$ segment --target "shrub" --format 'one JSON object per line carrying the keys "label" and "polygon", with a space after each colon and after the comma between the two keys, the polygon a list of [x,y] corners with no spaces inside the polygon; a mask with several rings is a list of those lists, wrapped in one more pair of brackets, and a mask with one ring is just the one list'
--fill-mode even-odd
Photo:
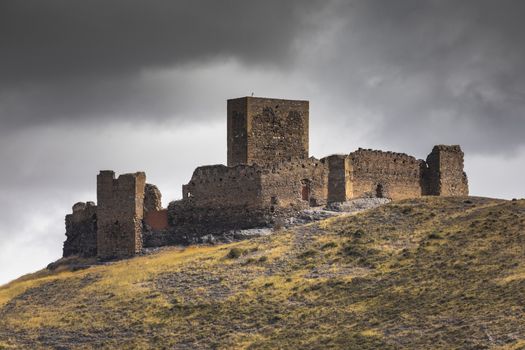
{"label": "shrub", "polygon": [[355,238],[360,238],[365,234],[363,230],[359,229],[358,229],[354,232],[353,232],[352,236]]}
{"label": "shrub", "polygon": [[443,238],[441,234],[438,232],[432,232],[432,233],[428,235],[428,239],[441,239]]}
{"label": "shrub", "polygon": [[248,265],[256,262],[257,261],[253,258],[249,258],[242,264],[244,265]]}
{"label": "shrub", "polygon": [[337,247],[337,243],[335,242],[328,242],[321,246],[322,251],[323,250]]}
{"label": "shrub", "polygon": [[229,252],[226,257],[230,259],[236,259],[243,255],[244,251],[243,249],[237,248],[232,248]]}
{"label": "shrub", "polygon": [[308,250],[298,255],[298,258],[303,259],[309,258],[314,256],[318,253],[316,251],[312,250]]}

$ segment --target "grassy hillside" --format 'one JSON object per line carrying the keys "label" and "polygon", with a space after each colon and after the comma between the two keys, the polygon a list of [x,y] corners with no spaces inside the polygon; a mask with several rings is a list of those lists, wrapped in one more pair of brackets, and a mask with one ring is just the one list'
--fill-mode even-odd
{"label": "grassy hillside", "polygon": [[248,241],[225,245],[166,249],[150,255],[77,271],[41,272],[27,276],[0,288],[0,348],[98,349],[185,349],[206,348],[229,349],[323,349],[327,348],[368,349],[525,349],[525,201],[503,201],[480,198],[425,198],[392,203],[357,215],[339,217]]}

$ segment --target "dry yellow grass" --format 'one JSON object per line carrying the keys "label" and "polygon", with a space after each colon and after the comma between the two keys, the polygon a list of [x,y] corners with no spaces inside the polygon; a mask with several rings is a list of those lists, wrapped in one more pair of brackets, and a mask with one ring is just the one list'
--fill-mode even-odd
{"label": "dry yellow grass", "polygon": [[[406,348],[411,349],[521,349],[525,342],[525,201],[510,202],[480,198],[424,198],[393,203],[358,215],[340,217],[251,240],[224,245],[164,249],[154,254],[93,267],[78,271],[44,271],[24,277],[0,288],[0,349],[52,348],[85,349],[184,349],[188,348],[247,349],[301,348],[388,349]],[[228,254],[234,247],[238,254]]]}

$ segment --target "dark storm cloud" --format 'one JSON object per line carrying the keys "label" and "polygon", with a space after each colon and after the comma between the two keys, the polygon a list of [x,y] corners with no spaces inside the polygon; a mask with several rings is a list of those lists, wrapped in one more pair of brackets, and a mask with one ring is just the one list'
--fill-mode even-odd
{"label": "dark storm cloud", "polygon": [[135,0],[68,0],[32,1],[4,0],[0,5],[0,41],[1,45],[0,70],[3,85],[24,82],[66,79],[79,76],[94,78],[125,74],[132,74],[144,68],[199,62],[220,57],[232,57],[252,63],[272,64],[285,62],[293,50],[294,40],[299,33],[312,29],[315,25],[308,21],[308,16],[323,2],[303,1],[257,1],[225,0],[219,1],[185,0],[180,1],[158,0],[139,1]]}
{"label": "dark storm cloud", "polygon": [[525,36],[525,2],[509,0],[497,1],[474,0],[470,1],[428,0],[378,1],[372,0],[338,4],[337,17],[343,24],[334,38],[338,52],[329,64],[335,69],[323,71],[320,79],[326,79],[336,86],[332,91],[337,104],[347,103],[364,106],[381,117],[375,128],[376,139],[398,144],[406,149],[416,148],[425,142],[461,143],[471,152],[511,152],[525,143],[525,46],[522,41]]}
{"label": "dark storm cloud", "polygon": [[147,115],[153,119],[161,119],[188,111],[183,108],[187,88],[184,81],[170,91],[171,96],[143,83],[141,74],[149,69],[204,66],[213,61],[230,59],[262,67],[285,67],[293,61],[297,37],[316,30],[317,24],[310,19],[326,4],[322,1],[252,1],[236,0],[214,1],[190,0],[177,1],[159,0],[91,0],[7,1],[0,2],[0,117],[4,133],[8,128],[55,121],[79,121],[87,119],[114,118],[136,119]]}
{"label": "dark storm cloud", "polygon": [[[187,101],[200,92],[200,86],[189,87],[188,77],[174,79],[176,85],[168,87],[144,81],[144,72],[161,69],[189,70],[227,60],[233,60],[259,71],[279,70],[284,75],[293,73],[311,81],[329,99],[334,110],[350,104],[364,108],[377,115],[381,122],[374,132],[378,141],[392,135],[392,143],[407,148],[416,146],[424,141],[462,143],[474,151],[485,152],[512,149],[522,144],[525,125],[525,46],[521,43],[525,34],[525,2],[509,0],[484,0],[454,1],[449,0],[267,1],[160,1],[127,1],[35,0],[31,1],[4,1],[0,3],[0,119],[4,132],[11,128],[53,122],[87,122],[104,119],[148,119],[156,121],[172,118],[204,120],[217,105],[202,107],[203,118],[196,117],[196,112]],[[235,84],[237,78],[221,76],[223,86]],[[341,117],[325,109],[327,116]],[[359,114],[347,118],[361,118]],[[425,133],[431,126],[431,135]]]}

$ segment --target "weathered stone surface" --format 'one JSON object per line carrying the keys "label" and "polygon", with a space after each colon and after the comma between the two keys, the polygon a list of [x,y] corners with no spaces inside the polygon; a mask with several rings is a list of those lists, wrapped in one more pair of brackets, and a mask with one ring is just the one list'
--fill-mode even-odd
{"label": "weathered stone surface", "polygon": [[145,184],[144,205],[144,212],[155,211],[160,211],[162,208],[162,204],[161,200],[162,196],[160,190],[155,185],[149,184]]}
{"label": "weathered stone surface", "polygon": [[261,166],[276,164],[294,159],[308,159],[309,147],[308,131],[309,125],[309,101],[275,99],[254,97],[244,97],[238,99],[228,100],[227,138],[228,142],[228,166],[233,166],[239,164],[257,164]]}
{"label": "weathered stone surface", "polygon": [[97,178],[97,255],[102,259],[128,257],[140,252],[142,248],[142,222],[144,210],[144,198],[146,178],[145,174],[142,172],[120,175],[116,180],[114,171],[101,171]]}
{"label": "weathered stone surface", "polygon": [[463,153],[459,146],[436,145],[426,161],[401,153],[361,149],[346,155],[333,155],[320,159],[309,157],[309,102],[255,97],[245,97],[228,101],[227,123],[228,166],[220,165],[201,166],[195,170],[189,183],[182,187],[182,199],[170,203],[167,209],[162,209],[161,194],[157,187],[145,182],[145,173],[125,174],[116,179],[113,171],[101,171],[97,179],[98,208],[78,202],[73,208],[73,213],[66,217],[67,240],[64,245],[64,255],[97,253],[100,258],[125,257],[137,254],[142,248],[173,244],[215,241],[226,241],[233,237],[231,233],[256,228],[279,226],[291,220],[317,220],[334,211],[318,210],[323,207],[353,210],[356,202],[348,202],[360,198],[370,198],[366,203],[418,197],[424,195],[461,196],[468,194],[468,181],[463,169]]}
{"label": "weathered stone surface", "polygon": [[327,163],[329,171],[328,178],[327,201],[328,203],[343,202],[353,197],[352,170],[350,159],[347,155],[332,155],[322,159]]}
{"label": "weathered stone surface", "polygon": [[320,206],[326,204],[327,200],[328,168],[325,161],[313,158],[285,162],[263,169],[261,179],[261,198],[263,207],[268,208],[273,212],[277,213],[291,211],[293,212],[307,208],[311,206]]}
{"label": "weathered stone surface", "polygon": [[450,146],[444,145],[436,145],[428,156],[426,162],[428,167],[425,170],[424,179],[425,177],[425,194],[431,195],[450,196],[464,196],[468,195],[468,180],[464,168],[464,155],[459,145],[454,145]]}
{"label": "weathered stone surface", "polygon": [[167,209],[161,209],[159,210],[150,210],[146,212],[144,219],[144,223],[147,228],[156,231],[164,230],[168,229],[168,218]]}
{"label": "weathered stone surface", "polygon": [[73,206],[72,213],[65,216],[66,235],[66,240],[63,247],[63,257],[67,257],[75,255],[83,257],[89,257],[96,256],[97,250],[96,236],[97,234],[97,215],[96,217],[97,208],[93,202],[78,202]]}
{"label": "weathered stone surface", "polygon": [[382,197],[397,200],[401,199],[418,197],[422,195],[422,188],[421,184],[422,180],[421,168],[424,162],[413,157],[402,153],[386,152],[374,150],[359,149],[349,155],[350,163],[351,195],[348,199],[364,197]]}

